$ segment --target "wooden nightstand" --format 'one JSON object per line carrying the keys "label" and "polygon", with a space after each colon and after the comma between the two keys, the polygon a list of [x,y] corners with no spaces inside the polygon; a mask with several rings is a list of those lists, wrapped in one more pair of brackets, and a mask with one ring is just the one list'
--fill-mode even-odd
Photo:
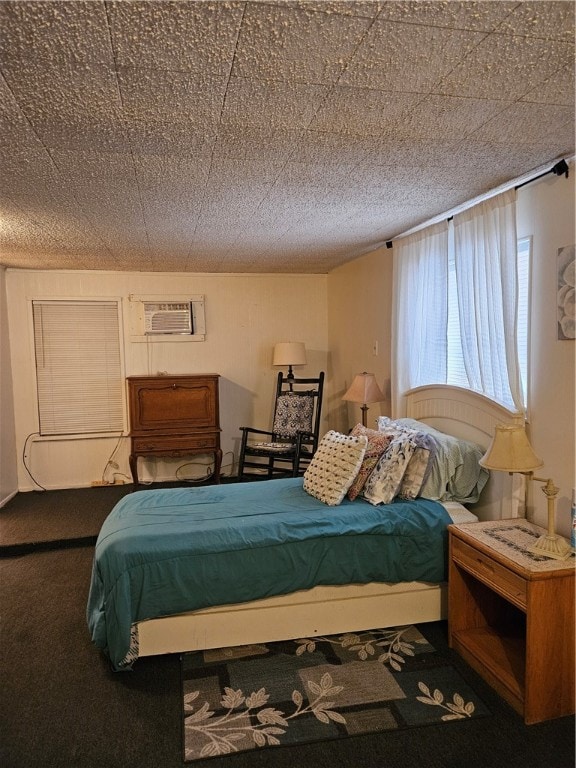
{"label": "wooden nightstand", "polygon": [[450,525],[449,607],[448,612],[449,644],[530,724],[575,713],[574,668],[575,618],[574,557],[562,562],[528,553],[527,549],[544,530],[522,519]]}

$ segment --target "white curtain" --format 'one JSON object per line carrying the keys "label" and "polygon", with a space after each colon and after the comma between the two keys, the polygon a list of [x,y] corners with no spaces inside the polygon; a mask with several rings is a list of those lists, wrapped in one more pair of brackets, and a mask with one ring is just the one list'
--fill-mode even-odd
{"label": "white curtain", "polygon": [[517,349],[517,331],[516,327],[518,291],[517,265],[516,190],[510,190],[454,216],[454,253],[463,359],[470,388],[520,412],[524,411]]}
{"label": "white curtain", "polygon": [[448,280],[448,222],[442,222],[398,241],[394,245],[393,350],[392,358],[393,414],[402,414],[402,393],[415,387],[432,383],[446,382],[447,358]]}

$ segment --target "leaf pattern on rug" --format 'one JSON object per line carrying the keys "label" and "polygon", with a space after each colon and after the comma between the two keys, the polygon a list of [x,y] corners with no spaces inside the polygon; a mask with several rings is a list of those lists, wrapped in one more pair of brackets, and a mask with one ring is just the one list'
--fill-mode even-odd
{"label": "leaf pattern on rug", "polygon": [[[257,747],[280,745],[279,736],[284,734],[289,726],[289,721],[299,716],[312,713],[319,722],[327,724],[331,721],[345,724],[346,720],[342,715],[332,709],[335,705],[335,701],[327,701],[325,697],[334,697],[343,690],[343,686],[334,685],[330,673],[324,673],[319,684],[309,680],[307,684],[313,697],[308,704],[304,706],[304,695],[296,689],[292,693],[292,701],[297,708],[289,715],[272,707],[266,707],[270,695],[262,688],[246,697],[242,691],[225,687],[220,704],[227,712],[217,718],[207,702],[205,702],[194,712],[194,703],[201,693],[197,690],[184,695],[184,705],[185,715],[185,729],[201,734],[208,740],[201,750],[200,757],[209,757],[238,751],[236,743],[250,737]],[[186,751],[186,760],[194,757]]]}
{"label": "leaf pattern on rug", "polygon": [[[414,645],[419,644],[427,644],[425,638],[420,637],[410,641],[404,636],[412,631],[412,626],[407,626],[387,630],[383,629],[375,630],[368,634],[362,635],[350,633],[337,637],[302,638],[294,641],[298,646],[295,654],[299,655],[316,652],[316,642],[326,642],[356,654],[361,661],[375,660],[383,664],[389,664],[395,671],[401,671],[401,664],[405,663],[404,656],[414,656]],[[386,649],[376,657],[377,648]]]}
{"label": "leaf pattern on rug", "polygon": [[186,763],[242,752],[404,728],[410,728],[451,721],[457,723],[491,714],[482,701],[459,674],[413,625],[363,632],[218,649],[182,655],[184,759]]}
{"label": "leaf pattern on rug", "polygon": [[418,687],[426,696],[416,697],[417,700],[424,704],[441,707],[448,710],[449,714],[443,715],[441,719],[444,721],[468,718],[472,717],[475,710],[475,706],[473,702],[465,703],[461,695],[456,692],[453,696],[453,702],[448,702],[444,703],[444,696],[437,688],[432,695],[429,689],[423,682],[419,682]]}

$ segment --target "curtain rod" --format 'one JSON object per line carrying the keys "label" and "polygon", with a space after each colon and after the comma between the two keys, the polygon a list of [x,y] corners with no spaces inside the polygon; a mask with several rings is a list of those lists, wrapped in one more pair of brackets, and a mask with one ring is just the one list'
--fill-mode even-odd
{"label": "curtain rod", "polygon": [[514,187],[515,190],[517,190],[524,186],[533,182],[551,173],[553,173],[558,176],[563,175],[563,173],[567,179],[569,176],[569,167],[565,160],[563,159],[557,163],[549,170],[544,172],[539,175],[532,178]]}
{"label": "curtain rod", "polygon": [[[538,173],[538,169],[534,169],[533,174],[536,170],[537,175],[530,176],[524,181],[514,186],[509,182],[501,186],[481,195],[454,209],[454,214],[442,215],[436,216],[424,223],[406,231],[387,241],[384,241],[385,247],[392,250],[394,241],[415,233],[427,227],[440,222],[444,220],[449,221],[453,219],[453,215],[461,212],[489,198],[513,188],[516,190],[551,173],[559,176],[563,174],[568,178],[569,167],[566,160],[562,159],[555,164],[551,169]],[[575,158],[573,156],[568,159],[571,161]]]}

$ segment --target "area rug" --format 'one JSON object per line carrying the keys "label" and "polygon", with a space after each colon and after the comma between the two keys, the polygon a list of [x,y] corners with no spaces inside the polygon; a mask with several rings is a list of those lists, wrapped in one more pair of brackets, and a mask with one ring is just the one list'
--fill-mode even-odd
{"label": "area rug", "polygon": [[184,760],[190,762],[242,751],[313,742],[389,730],[466,720],[491,714],[478,696],[413,625],[360,633],[319,637],[183,654],[182,661]]}

